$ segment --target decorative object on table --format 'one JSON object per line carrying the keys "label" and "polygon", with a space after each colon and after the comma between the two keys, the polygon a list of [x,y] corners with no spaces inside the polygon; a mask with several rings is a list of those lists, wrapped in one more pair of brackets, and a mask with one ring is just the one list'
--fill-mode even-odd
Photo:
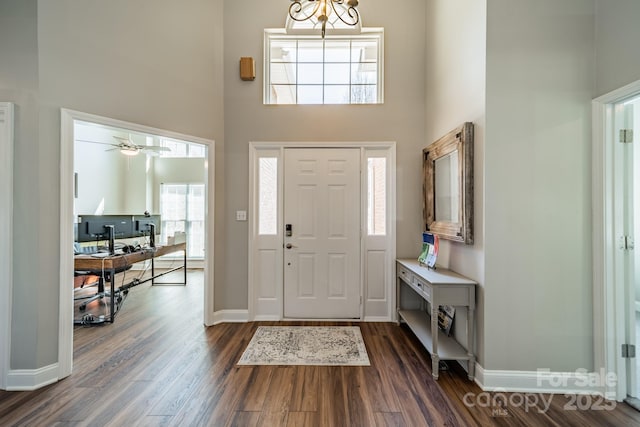
{"label": "decorative object on table", "polygon": [[448,305],[439,306],[438,313],[438,326],[448,337],[451,333],[455,312],[455,307]]}
{"label": "decorative object on table", "polygon": [[438,236],[431,233],[423,232],[423,239],[422,250],[418,260],[420,263],[430,268],[434,269],[436,264],[439,247],[439,240]]}
{"label": "decorative object on table", "polygon": [[370,366],[369,360],[360,329],[358,326],[342,327],[259,326],[240,359],[237,365],[296,365],[337,366]]}

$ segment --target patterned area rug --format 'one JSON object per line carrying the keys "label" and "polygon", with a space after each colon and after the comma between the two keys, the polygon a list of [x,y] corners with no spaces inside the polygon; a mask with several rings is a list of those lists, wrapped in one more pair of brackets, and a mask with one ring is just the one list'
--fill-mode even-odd
{"label": "patterned area rug", "polygon": [[368,356],[359,327],[321,327],[259,326],[239,361],[237,365],[286,365],[369,366],[370,364]]}

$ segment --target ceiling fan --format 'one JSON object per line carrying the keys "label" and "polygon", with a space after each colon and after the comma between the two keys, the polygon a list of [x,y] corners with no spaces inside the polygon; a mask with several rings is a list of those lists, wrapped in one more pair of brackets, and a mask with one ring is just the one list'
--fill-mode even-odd
{"label": "ceiling fan", "polygon": [[76,141],[112,146],[113,148],[104,151],[112,151],[118,149],[123,154],[130,156],[134,156],[142,153],[154,156],[158,156],[162,152],[172,151],[168,147],[153,145],[143,145],[135,144],[131,139],[114,135],[113,138],[117,141],[112,143],[96,141],[84,140],[76,139]]}

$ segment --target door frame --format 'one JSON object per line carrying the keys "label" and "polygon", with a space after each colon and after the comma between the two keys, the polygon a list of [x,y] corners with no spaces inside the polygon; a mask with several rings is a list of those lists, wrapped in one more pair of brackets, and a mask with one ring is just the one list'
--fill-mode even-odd
{"label": "door frame", "polygon": [[67,109],[61,109],[61,142],[60,165],[61,194],[60,213],[60,268],[58,362],[58,380],[72,374],[73,356],[73,290],[71,284],[73,280],[73,254],[71,250],[73,246],[74,190],[74,124],[76,120],[94,123],[206,145],[208,149],[205,163],[206,187],[205,232],[204,294],[204,316],[203,323],[207,326],[214,324],[214,236],[215,142],[209,139],[201,138],[115,119]]}
{"label": "door frame", "polygon": [[[615,159],[614,104],[640,94],[640,80],[592,100],[592,214],[593,293],[594,370],[602,378],[601,391],[607,399],[622,401],[627,397],[626,360],[621,357],[621,345],[625,343],[626,335],[625,309],[615,310],[624,307],[624,283],[616,279],[621,273],[616,258],[616,227],[614,207],[615,200],[614,185],[616,174]],[[609,373],[615,373],[617,381],[611,382],[605,380]]]}
{"label": "door frame", "polygon": [[[360,275],[360,289],[362,301],[360,311],[360,321],[395,321],[395,289],[396,215],[396,142],[320,142],[311,141],[307,142],[249,142],[249,178],[248,281],[248,320],[280,320],[284,319],[283,306],[284,279],[283,227],[283,169],[281,165],[285,148],[360,148],[361,176],[361,204]],[[386,181],[387,185],[386,221],[387,227],[386,242],[384,246],[385,258],[383,278],[385,289],[378,289],[378,294],[373,298],[368,298],[366,262],[368,237],[365,229],[366,223],[366,199],[367,189],[365,161],[369,157],[385,157],[387,161]],[[280,159],[277,172],[278,184],[278,229],[273,246],[273,261],[277,271],[271,272],[273,279],[273,287],[267,297],[260,297],[262,291],[254,278],[261,270],[256,254],[258,248],[257,235],[257,178],[255,169],[260,153],[270,153]],[[257,307],[257,299],[261,299],[266,310]],[[380,152],[379,156],[368,155]]]}
{"label": "door frame", "polygon": [[13,194],[14,128],[14,104],[9,102],[0,102],[0,236],[3,236],[0,240],[0,390],[6,390],[8,386],[8,378],[10,370],[12,321],[13,262]]}

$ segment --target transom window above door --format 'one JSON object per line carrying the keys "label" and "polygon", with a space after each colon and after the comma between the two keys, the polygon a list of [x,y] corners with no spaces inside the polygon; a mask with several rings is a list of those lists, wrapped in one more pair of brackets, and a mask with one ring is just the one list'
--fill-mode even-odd
{"label": "transom window above door", "polygon": [[264,104],[383,104],[383,30],[363,28],[361,34],[328,36],[322,39],[316,35],[288,34],[283,30],[265,30]]}

